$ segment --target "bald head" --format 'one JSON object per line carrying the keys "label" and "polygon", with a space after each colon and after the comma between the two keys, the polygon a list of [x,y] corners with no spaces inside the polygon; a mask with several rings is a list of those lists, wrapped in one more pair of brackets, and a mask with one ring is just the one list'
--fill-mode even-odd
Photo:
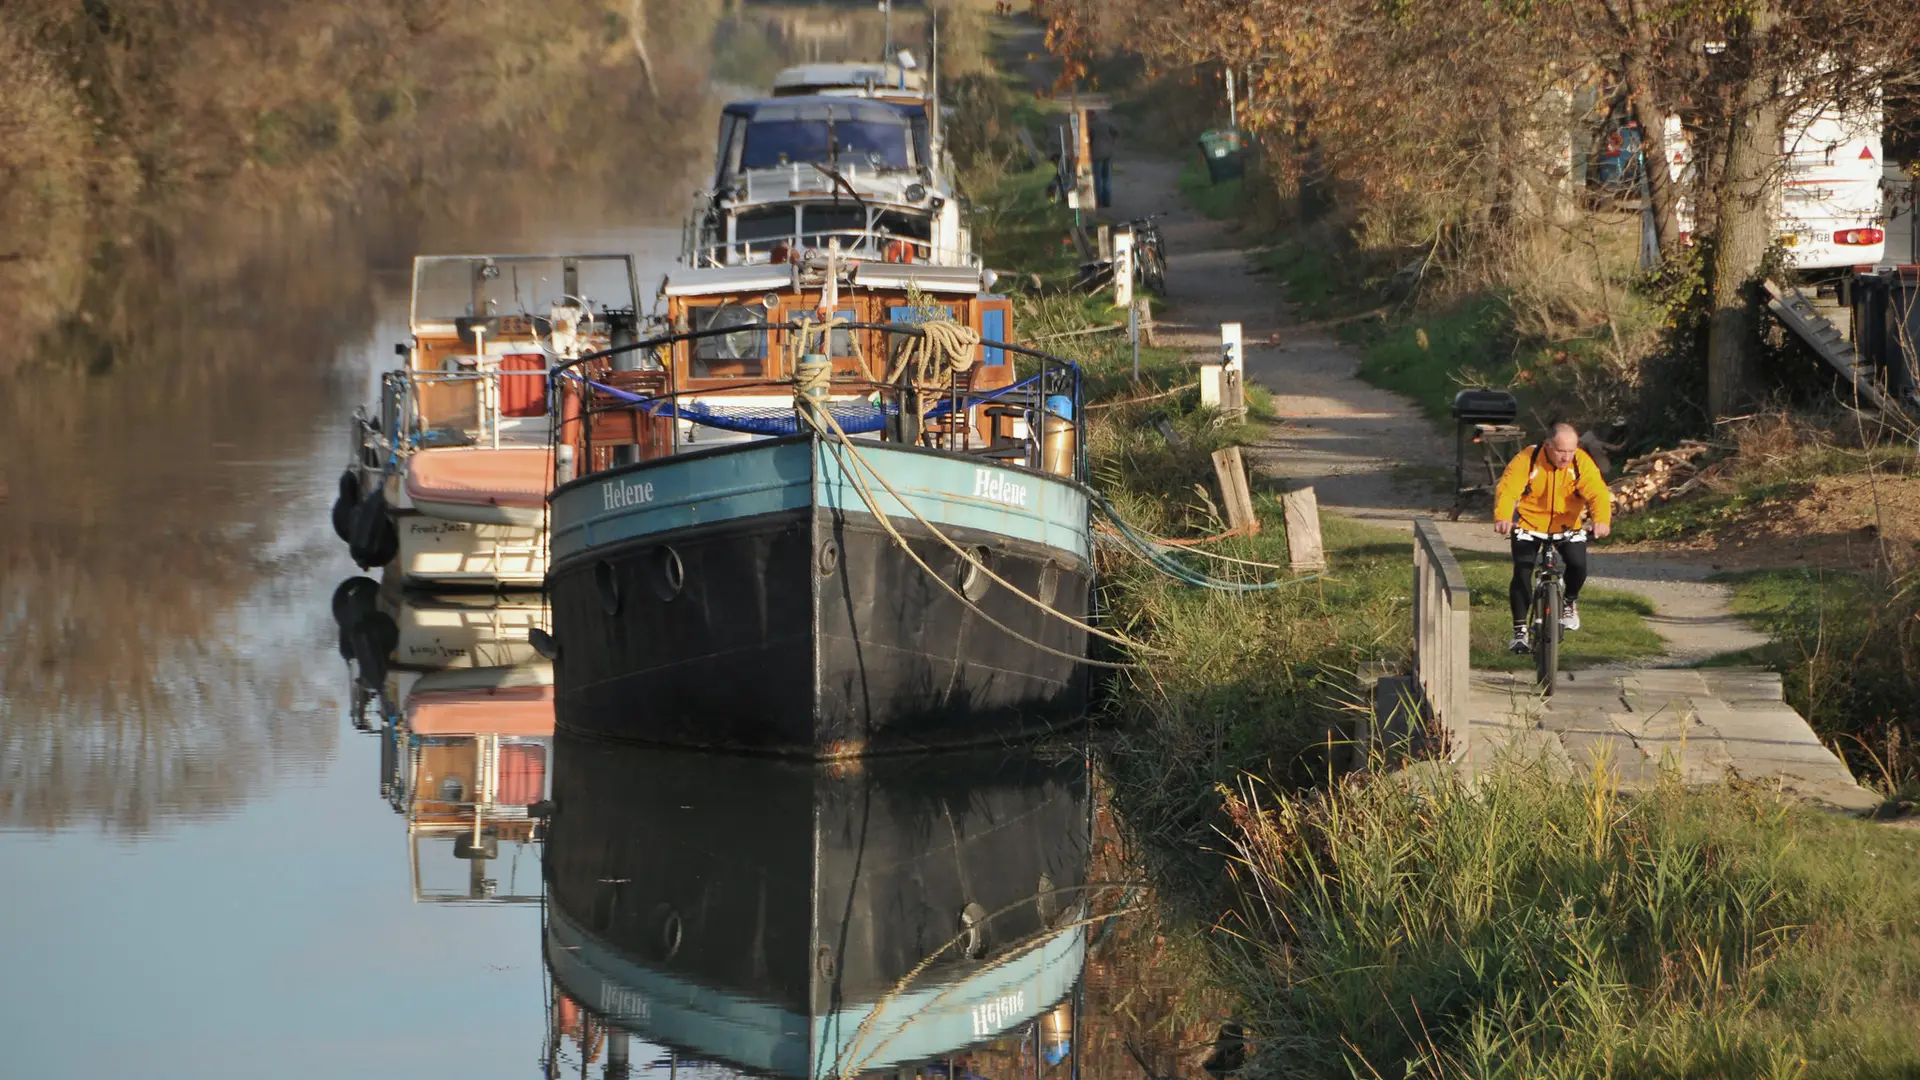
{"label": "bald head", "polygon": [[1554,468],[1565,468],[1573,462],[1579,443],[1579,434],[1571,424],[1557,423],[1551,427],[1548,438],[1543,445],[1543,451]]}

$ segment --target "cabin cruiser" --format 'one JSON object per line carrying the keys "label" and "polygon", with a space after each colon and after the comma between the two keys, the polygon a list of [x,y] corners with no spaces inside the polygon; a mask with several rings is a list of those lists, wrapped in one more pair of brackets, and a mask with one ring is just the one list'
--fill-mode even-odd
{"label": "cabin cruiser", "polygon": [[639,321],[634,263],[630,255],[424,256],[415,259],[409,316],[411,341],[397,347],[406,365],[383,375],[377,413],[355,412],[350,457],[333,511],[334,526],[362,568],[387,567],[410,587],[540,588],[546,571],[546,498],[555,476],[547,371],[555,364],[633,338]]}
{"label": "cabin cruiser", "polygon": [[554,746],[554,808],[543,853],[547,888],[543,949],[552,987],[548,1063],[552,1068],[569,1041],[606,1061],[609,1075],[660,1074],[836,1080],[854,1078],[1069,1075],[1073,1068],[1074,1007],[1087,946],[1091,822],[1087,764],[1078,749],[986,750],[928,757],[896,757],[849,768],[738,756],[665,752],[571,736],[562,731]]}
{"label": "cabin cruiser", "polygon": [[682,262],[690,268],[796,263],[835,244],[845,260],[978,267],[971,232],[938,149],[933,103],[825,94],[733,102],[723,110],[711,188],[700,193],[686,230]]}

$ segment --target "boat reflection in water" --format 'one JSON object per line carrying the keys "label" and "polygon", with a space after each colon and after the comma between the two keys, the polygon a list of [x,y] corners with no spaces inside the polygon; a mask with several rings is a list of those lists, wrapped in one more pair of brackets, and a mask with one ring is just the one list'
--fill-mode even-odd
{"label": "boat reflection in water", "polygon": [[673,752],[590,740],[562,730],[557,736],[552,816],[545,848],[547,891],[545,954],[553,985],[547,1063],[550,1075],[585,1075],[594,1062],[605,1077],[675,1072],[701,1076],[1026,1078],[1075,1076],[1073,998],[1084,963],[1091,820],[1086,761],[1078,751],[975,751],[834,765]]}
{"label": "boat reflection in water", "polygon": [[394,593],[363,577],[344,583],[334,598],[343,651],[354,670],[354,725],[380,738],[380,792],[407,821],[413,893],[417,901],[537,902],[540,896],[538,808],[546,801],[554,719],[552,668],[526,644],[530,628],[547,626],[546,606],[540,595],[471,595],[436,597]]}

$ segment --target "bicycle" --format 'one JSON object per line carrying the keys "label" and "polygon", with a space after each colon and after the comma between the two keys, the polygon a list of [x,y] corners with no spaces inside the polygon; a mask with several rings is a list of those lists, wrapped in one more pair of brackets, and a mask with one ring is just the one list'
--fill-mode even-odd
{"label": "bicycle", "polygon": [[1578,529],[1554,533],[1536,533],[1516,527],[1512,533],[1513,539],[1538,541],[1530,578],[1532,585],[1528,617],[1530,650],[1535,662],[1535,682],[1544,695],[1551,696],[1557,681],[1558,656],[1562,630],[1560,619],[1564,608],[1564,568],[1557,545],[1562,542],[1586,540],[1585,529]]}
{"label": "bicycle", "polygon": [[1135,273],[1140,284],[1151,293],[1164,296],[1166,292],[1166,267],[1164,245],[1154,220],[1161,214],[1152,214],[1128,222],[1126,227],[1132,232]]}

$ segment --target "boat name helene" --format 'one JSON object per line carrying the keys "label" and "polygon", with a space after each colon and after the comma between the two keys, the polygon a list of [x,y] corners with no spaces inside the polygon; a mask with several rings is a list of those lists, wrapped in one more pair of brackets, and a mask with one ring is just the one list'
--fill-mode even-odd
{"label": "boat name helene", "polygon": [[1018,991],[988,1001],[971,1009],[973,1033],[976,1037],[991,1035],[1000,1031],[1013,1019],[1024,1012],[1024,991]]}
{"label": "boat name helene", "polygon": [[652,481],[629,483],[616,480],[603,485],[604,510],[608,510],[651,503],[654,498],[654,485]]}
{"label": "boat name helene", "polygon": [[1023,484],[1017,484],[998,472],[985,469],[976,469],[973,497],[982,498],[1012,506],[1027,507],[1029,489]]}
{"label": "boat name helene", "polygon": [[603,978],[601,989],[601,1011],[608,1015],[626,1019],[651,1020],[650,1002],[644,995]]}

